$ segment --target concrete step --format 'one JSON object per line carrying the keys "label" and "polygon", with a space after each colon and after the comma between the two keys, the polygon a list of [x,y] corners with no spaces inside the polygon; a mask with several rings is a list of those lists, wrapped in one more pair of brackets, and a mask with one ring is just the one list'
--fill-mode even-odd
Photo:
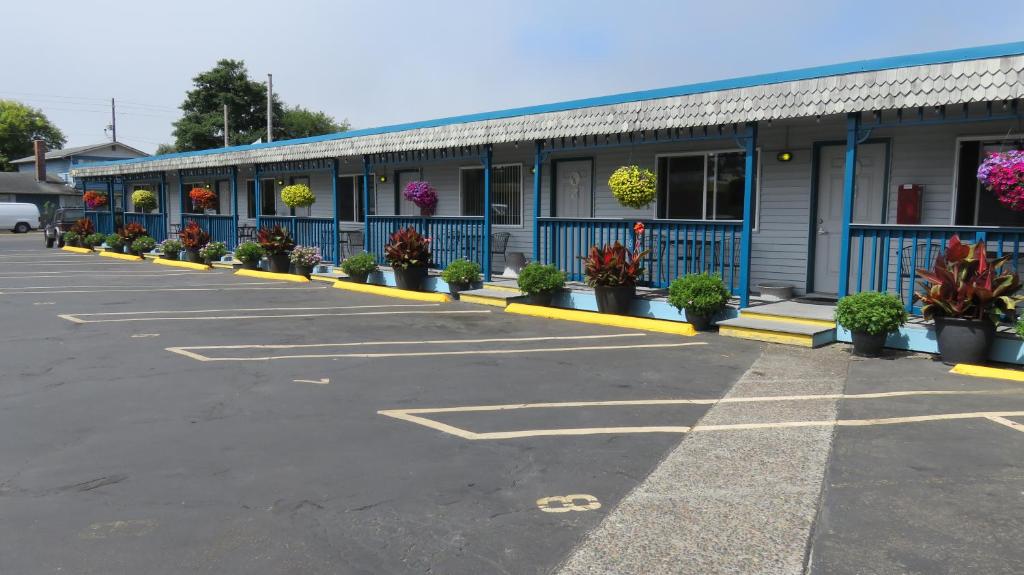
{"label": "concrete step", "polygon": [[767,319],[760,317],[749,317],[745,313],[739,317],[718,322],[719,334],[723,336],[732,337],[814,348],[830,344],[836,341],[836,330],[834,326],[815,325],[797,320],[791,321],[785,318],[773,319]]}
{"label": "concrete step", "polygon": [[756,319],[786,321],[830,328],[835,328],[834,315],[835,306],[809,304],[787,301],[777,303],[748,307],[740,310],[741,316]]}
{"label": "concrete step", "polygon": [[506,307],[510,299],[518,297],[522,295],[518,290],[500,289],[494,287],[485,285],[482,289],[470,290],[459,292],[459,300],[464,302],[495,306],[498,307]]}

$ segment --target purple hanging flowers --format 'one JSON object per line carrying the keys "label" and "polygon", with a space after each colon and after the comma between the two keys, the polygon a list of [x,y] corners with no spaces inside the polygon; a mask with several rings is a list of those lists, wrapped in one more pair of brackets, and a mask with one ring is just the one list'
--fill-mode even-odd
{"label": "purple hanging flowers", "polygon": [[405,198],[419,207],[421,211],[421,215],[428,216],[432,216],[435,212],[438,201],[438,197],[434,188],[426,181],[413,181],[406,186],[403,193]]}
{"label": "purple hanging flowers", "polygon": [[990,154],[981,164],[977,173],[978,180],[985,188],[992,192],[1001,203],[1010,209],[1016,211],[1024,211],[1024,151],[1018,150],[1009,150],[1011,151]]}

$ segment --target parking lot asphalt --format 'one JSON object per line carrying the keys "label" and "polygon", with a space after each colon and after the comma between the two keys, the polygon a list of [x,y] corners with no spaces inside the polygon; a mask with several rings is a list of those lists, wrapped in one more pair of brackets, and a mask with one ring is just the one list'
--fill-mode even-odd
{"label": "parking lot asphalt", "polygon": [[228,270],[197,272],[44,249],[36,235],[0,237],[0,573],[545,573],[555,569],[574,547],[683,437],[672,429],[694,426],[710,404],[667,403],[663,400],[716,399],[724,395],[758,355],[759,344],[701,336],[689,338],[510,315],[493,308],[456,303],[426,304],[345,292],[317,282],[301,285],[232,276]]}

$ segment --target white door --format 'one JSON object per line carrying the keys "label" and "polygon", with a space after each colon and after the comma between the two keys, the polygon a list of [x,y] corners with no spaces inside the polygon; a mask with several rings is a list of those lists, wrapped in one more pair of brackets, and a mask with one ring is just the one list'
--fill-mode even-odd
{"label": "white door", "polygon": [[412,182],[420,179],[420,173],[417,171],[401,171],[397,173],[398,196],[399,196],[398,214],[407,216],[411,215],[416,216],[420,215],[420,209],[416,204],[404,198],[404,191],[407,185]]}
{"label": "white door", "polygon": [[[814,292],[833,294],[838,292],[839,264],[842,238],[843,183],[845,167],[845,145],[822,147],[819,160],[818,200],[815,239]],[[885,183],[885,144],[867,144],[858,147],[853,216],[853,223],[881,223]],[[857,266],[851,262],[851,273],[855,273]]]}
{"label": "white door", "polygon": [[556,217],[573,218],[590,218],[592,214],[592,160],[574,160],[570,161],[557,162],[555,170],[555,213]]}

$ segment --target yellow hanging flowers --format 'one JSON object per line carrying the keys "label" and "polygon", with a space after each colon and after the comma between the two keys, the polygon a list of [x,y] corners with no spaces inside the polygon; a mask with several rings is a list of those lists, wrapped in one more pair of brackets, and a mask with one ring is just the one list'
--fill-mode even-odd
{"label": "yellow hanging flowers", "polygon": [[155,195],[151,191],[143,189],[138,189],[133,192],[131,196],[132,203],[135,209],[140,212],[147,213],[157,207],[157,200]]}
{"label": "yellow hanging flowers", "polygon": [[299,207],[306,207],[311,205],[315,202],[316,198],[309,186],[302,184],[292,184],[281,189],[281,200],[288,206],[292,208]]}
{"label": "yellow hanging flowers", "polygon": [[618,168],[609,178],[608,185],[613,195],[622,206],[638,209],[647,207],[654,201],[656,194],[656,175],[650,170],[631,165]]}

